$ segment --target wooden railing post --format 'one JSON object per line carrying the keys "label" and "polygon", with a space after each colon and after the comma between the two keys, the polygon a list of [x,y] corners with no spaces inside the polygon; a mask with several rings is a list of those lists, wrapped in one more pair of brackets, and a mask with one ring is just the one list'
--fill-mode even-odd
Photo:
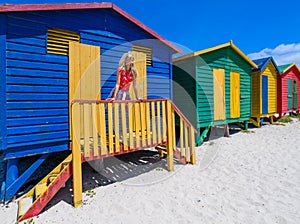
{"label": "wooden railing post", "polygon": [[[75,114],[80,114],[73,111],[75,111],[75,107],[78,106],[80,110],[80,108],[79,104],[72,104],[71,108],[72,124],[72,154],[73,160],[72,158],[73,180],[73,192],[74,196],[73,199],[74,203],[74,207],[77,207],[82,205],[82,175],[81,158],[80,139],[80,126],[76,127],[76,123],[77,125],[79,124],[80,125],[80,122],[75,122],[76,120],[78,121],[79,119],[77,116],[75,119]],[[79,132],[79,133],[76,133],[76,131]]]}
{"label": "wooden railing post", "polygon": [[121,117],[122,128],[122,132],[121,135],[122,133],[123,149],[125,151],[129,150],[128,149],[127,133],[126,120],[126,111],[125,104],[123,103],[121,103],[121,115],[122,119]]}
{"label": "wooden railing post", "polygon": [[103,103],[99,103],[99,116],[100,116],[99,120],[100,124],[99,123],[100,128],[101,144],[101,155],[106,155],[107,153],[107,149],[106,144],[107,146],[106,135],[106,130],[105,113],[105,108]]}
{"label": "wooden railing post", "polygon": [[146,109],[146,133],[147,143],[145,144],[150,145],[152,144],[151,137],[151,130],[150,115],[150,106],[149,102],[146,102],[145,107],[146,105],[145,111]]}
{"label": "wooden railing post", "polygon": [[120,144],[119,139],[120,141],[119,127],[120,123],[119,125],[119,115],[120,117],[119,110],[119,103],[114,103],[114,128],[115,134],[114,132],[115,136],[114,140],[115,148],[115,152],[119,153],[120,151]]}
{"label": "wooden railing post", "polygon": [[195,146],[195,135],[194,131],[192,127],[189,128],[190,134],[190,160],[191,164],[194,164],[192,165],[196,164]]}
{"label": "wooden railing post", "polygon": [[171,104],[169,100],[167,102],[167,162],[168,170],[170,171],[174,171],[173,151],[173,128],[175,128],[171,126],[173,126],[173,120],[172,122],[173,117]]}
{"label": "wooden railing post", "polygon": [[111,155],[114,151],[113,136],[113,125],[112,108],[112,103],[108,103],[108,136],[109,148],[109,152]]}

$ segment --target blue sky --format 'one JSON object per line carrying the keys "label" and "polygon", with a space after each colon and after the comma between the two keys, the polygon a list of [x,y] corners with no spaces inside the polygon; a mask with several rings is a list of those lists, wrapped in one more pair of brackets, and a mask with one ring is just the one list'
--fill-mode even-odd
{"label": "blue sky", "polygon": [[[252,59],[269,56],[273,56],[278,65],[295,62],[300,65],[300,2],[297,0],[287,0],[283,1],[275,0],[254,0],[250,1],[234,0],[213,0],[207,1],[195,0],[177,1],[155,0],[112,0],[112,2],[153,30],[170,41],[180,46],[185,52],[200,50],[227,42],[231,40],[247,55]],[[1,3],[49,3],[94,2],[97,0],[46,0],[42,1],[34,0],[0,0]]]}

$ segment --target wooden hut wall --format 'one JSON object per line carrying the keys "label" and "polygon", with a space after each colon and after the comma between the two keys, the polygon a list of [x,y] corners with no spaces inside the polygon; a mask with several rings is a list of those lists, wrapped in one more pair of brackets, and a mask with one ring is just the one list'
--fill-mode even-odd
{"label": "wooden hut wall", "polygon": [[[201,55],[201,59],[198,59],[196,73],[197,81],[200,85],[196,87],[198,87],[197,91],[199,96],[198,99],[198,120],[199,122],[198,127],[204,127],[209,125],[213,120],[214,97],[213,88],[213,68],[220,68],[225,70],[225,85],[226,119],[223,121],[217,121],[214,123],[227,123],[248,120],[250,116],[251,112],[251,96],[252,92],[251,87],[251,67],[249,63],[245,61],[242,57],[231,48],[227,47],[211,52]],[[230,72],[238,72],[240,75],[240,117],[236,118],[231,118],[230,97]]]}
{"label": "wooden hut wall", "polygon": [[[282,74],[278,76],[278,112],[282,113],[283,112],[287,112],[293,109],[299,109],[300,107],[300,99],[299,95],[300,91],[300,72],[297,68],[296,66],[292,66],[292,67]],[[298,103],[297,107],[293,107],[296,105],[292,105],[292,109],[289,109],[288,102],[288,79],[292,80],[292,91],[294,91],[294,82],[296,82],[297,101]]]}
{"label": "wooden hut wall", "polygon": [[197,125],[197,97],[199,97],[197,93],[196,86],[197,84],[195,76],[195,56],[190,58],[174,62],[173,65],[173,98],[176,105],[183,113],[192,124],[196,127]]}
{"label": "wooden hut wall", "polygon": [[[277,71],[275,67],[271,61],[270,61],[264,70],[260,73],[268,77],[268,113],[276,113],[277,111]],[[261,112],[262,114],[262,111]]]}
{"label": "wooden hut wall", "polygon": [[257,71],[252,73],[252,111],[251,116],[256,117],[260,115],[261,113],[261,76],[259,71]]}
{"label": "wooden hut wall", "polygon": [[0,64],[0,114],[0,151],[6,149],[6,87],[5,82],[6,84],[6,76],[5,78],[6,71],[6,18],[4,15],[0,14]]}
{"label": "wooden hut wall", "polygon": [[[94,10],[73,10],[51,11],[19,12],[7,13],[6,66],[6,83],[7,105],[6,110],[7,122],[7,138],[4,136],[7,146],[12,152],[11,156],[16,157],[37,153],[60,151],[68,149],[69,136],[68,83],[68,57],[63,55],[47,54],[47,28],[56,28],[80,33],[81,43],[100,46],[101,50],[101,69],[102,99],[106,98],[114,86],[115,82],[115,71],[121,56],[125,51],[133,49],[129,41],[153,38],[150,34],[140,28],[111,9],[96,9]],[[147,66],[148,93],[157,96],[171,98],[170,75],[171,69],[170,65],[172,53],[170,49],[162,44],[153,49],[153,66]],[[1,22],[1,31],[4,32],[4,27]],[[1,67],[5,63],[1,57]]]}

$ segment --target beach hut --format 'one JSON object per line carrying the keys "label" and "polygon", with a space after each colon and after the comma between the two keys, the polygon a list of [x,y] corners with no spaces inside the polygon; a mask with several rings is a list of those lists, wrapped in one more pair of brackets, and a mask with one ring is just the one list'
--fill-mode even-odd
{"label": "beach hut", "polygon": [[[10,4],[0,5],[0,115],[0,147],[5,163],[5,174],[1,188],[0,201],[12,199],[28,179],[43,163],[52,152],[63,152],[72,149],[71,153],[63,162],[52,160],[47,163],[58,163],[57,167],[26,194],[33,202],[25,209],[19,209],[19,220],[38,214],[73,173],[74,206],[82,205],[82,197],[81,162],[127,153],[151,147],[166,146],[168,170],[173,170],[173,157],[176,153],[173,142],[175,131],[172,130],[174,113],[182,117],[180,113],[171,101],[172,95],[171,79],[172,75],[172,55],[182,51],[152,30],[112,3],[73,3],[69,4]],[[134,101],[111,102],[106,100],[115,84],[118,62],[122,55],[131,50],[135,58],[138,75],[138,93],[146,100],[142,102]],[[187,120],[182,118],[190,131],[189,139],[192,139],[195,131]],[[186,155],[186,162],[195,163],[194,151]],[[31,162],[21,172],[19,164],[23,161]],[[193,145],[187,144],[189,150],[194,149]]]}
{"label": "beach hut", "polygon": [[299,113],[300,109],[300,96],[299,98],[298,94],[300,91],[300,71],[298,66],[294,63],[293,64],[289,64],[278,66],[280,73],[278,76],[277,81],[277,113],[279,113],[279,117],[283,116],[288,113],[295,112],[295,113]]}
{"label": "beach hut", "polygon": [[173,89],[173,100],[179,108],[198,130],[198,144],[201,144],[204,136],[210,126],[244,122],[246,129],[251,113],[251,69],[257,67],[231,40],[230,42],[210,48],[185,55],[173,59],[173,79],[175,83]]}
{"label": "beach hut", "polygon": [[274,114],[277,112],[277,76],[280,72],[273,58],[272,57],[263,58],[254,60],[252,61],[257,64],[258,68],[253,69],[252,74],[252,108],[251,121],[255,126],[260,127],[262,122],[264,118],[269,118],[270,123],[272,123]]}

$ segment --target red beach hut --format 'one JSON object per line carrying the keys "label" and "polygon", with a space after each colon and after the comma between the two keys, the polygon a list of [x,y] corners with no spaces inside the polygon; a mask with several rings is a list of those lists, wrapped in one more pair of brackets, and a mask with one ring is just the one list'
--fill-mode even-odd
{"label": "red beach hut", "polygon": [[300,70],[298,66],[294,63],[293,64],[289,64],[278,66],[280,71],[280,74],[278,75],[277,90],[278,88],[277,95],[278,102],[277,105],[277,110],[279,114],[280,117],[285,115],[287,113],[292,113],[290,112],[299,113],[300,111],[300,96],[299,98],[298,94],[300,91]]}

